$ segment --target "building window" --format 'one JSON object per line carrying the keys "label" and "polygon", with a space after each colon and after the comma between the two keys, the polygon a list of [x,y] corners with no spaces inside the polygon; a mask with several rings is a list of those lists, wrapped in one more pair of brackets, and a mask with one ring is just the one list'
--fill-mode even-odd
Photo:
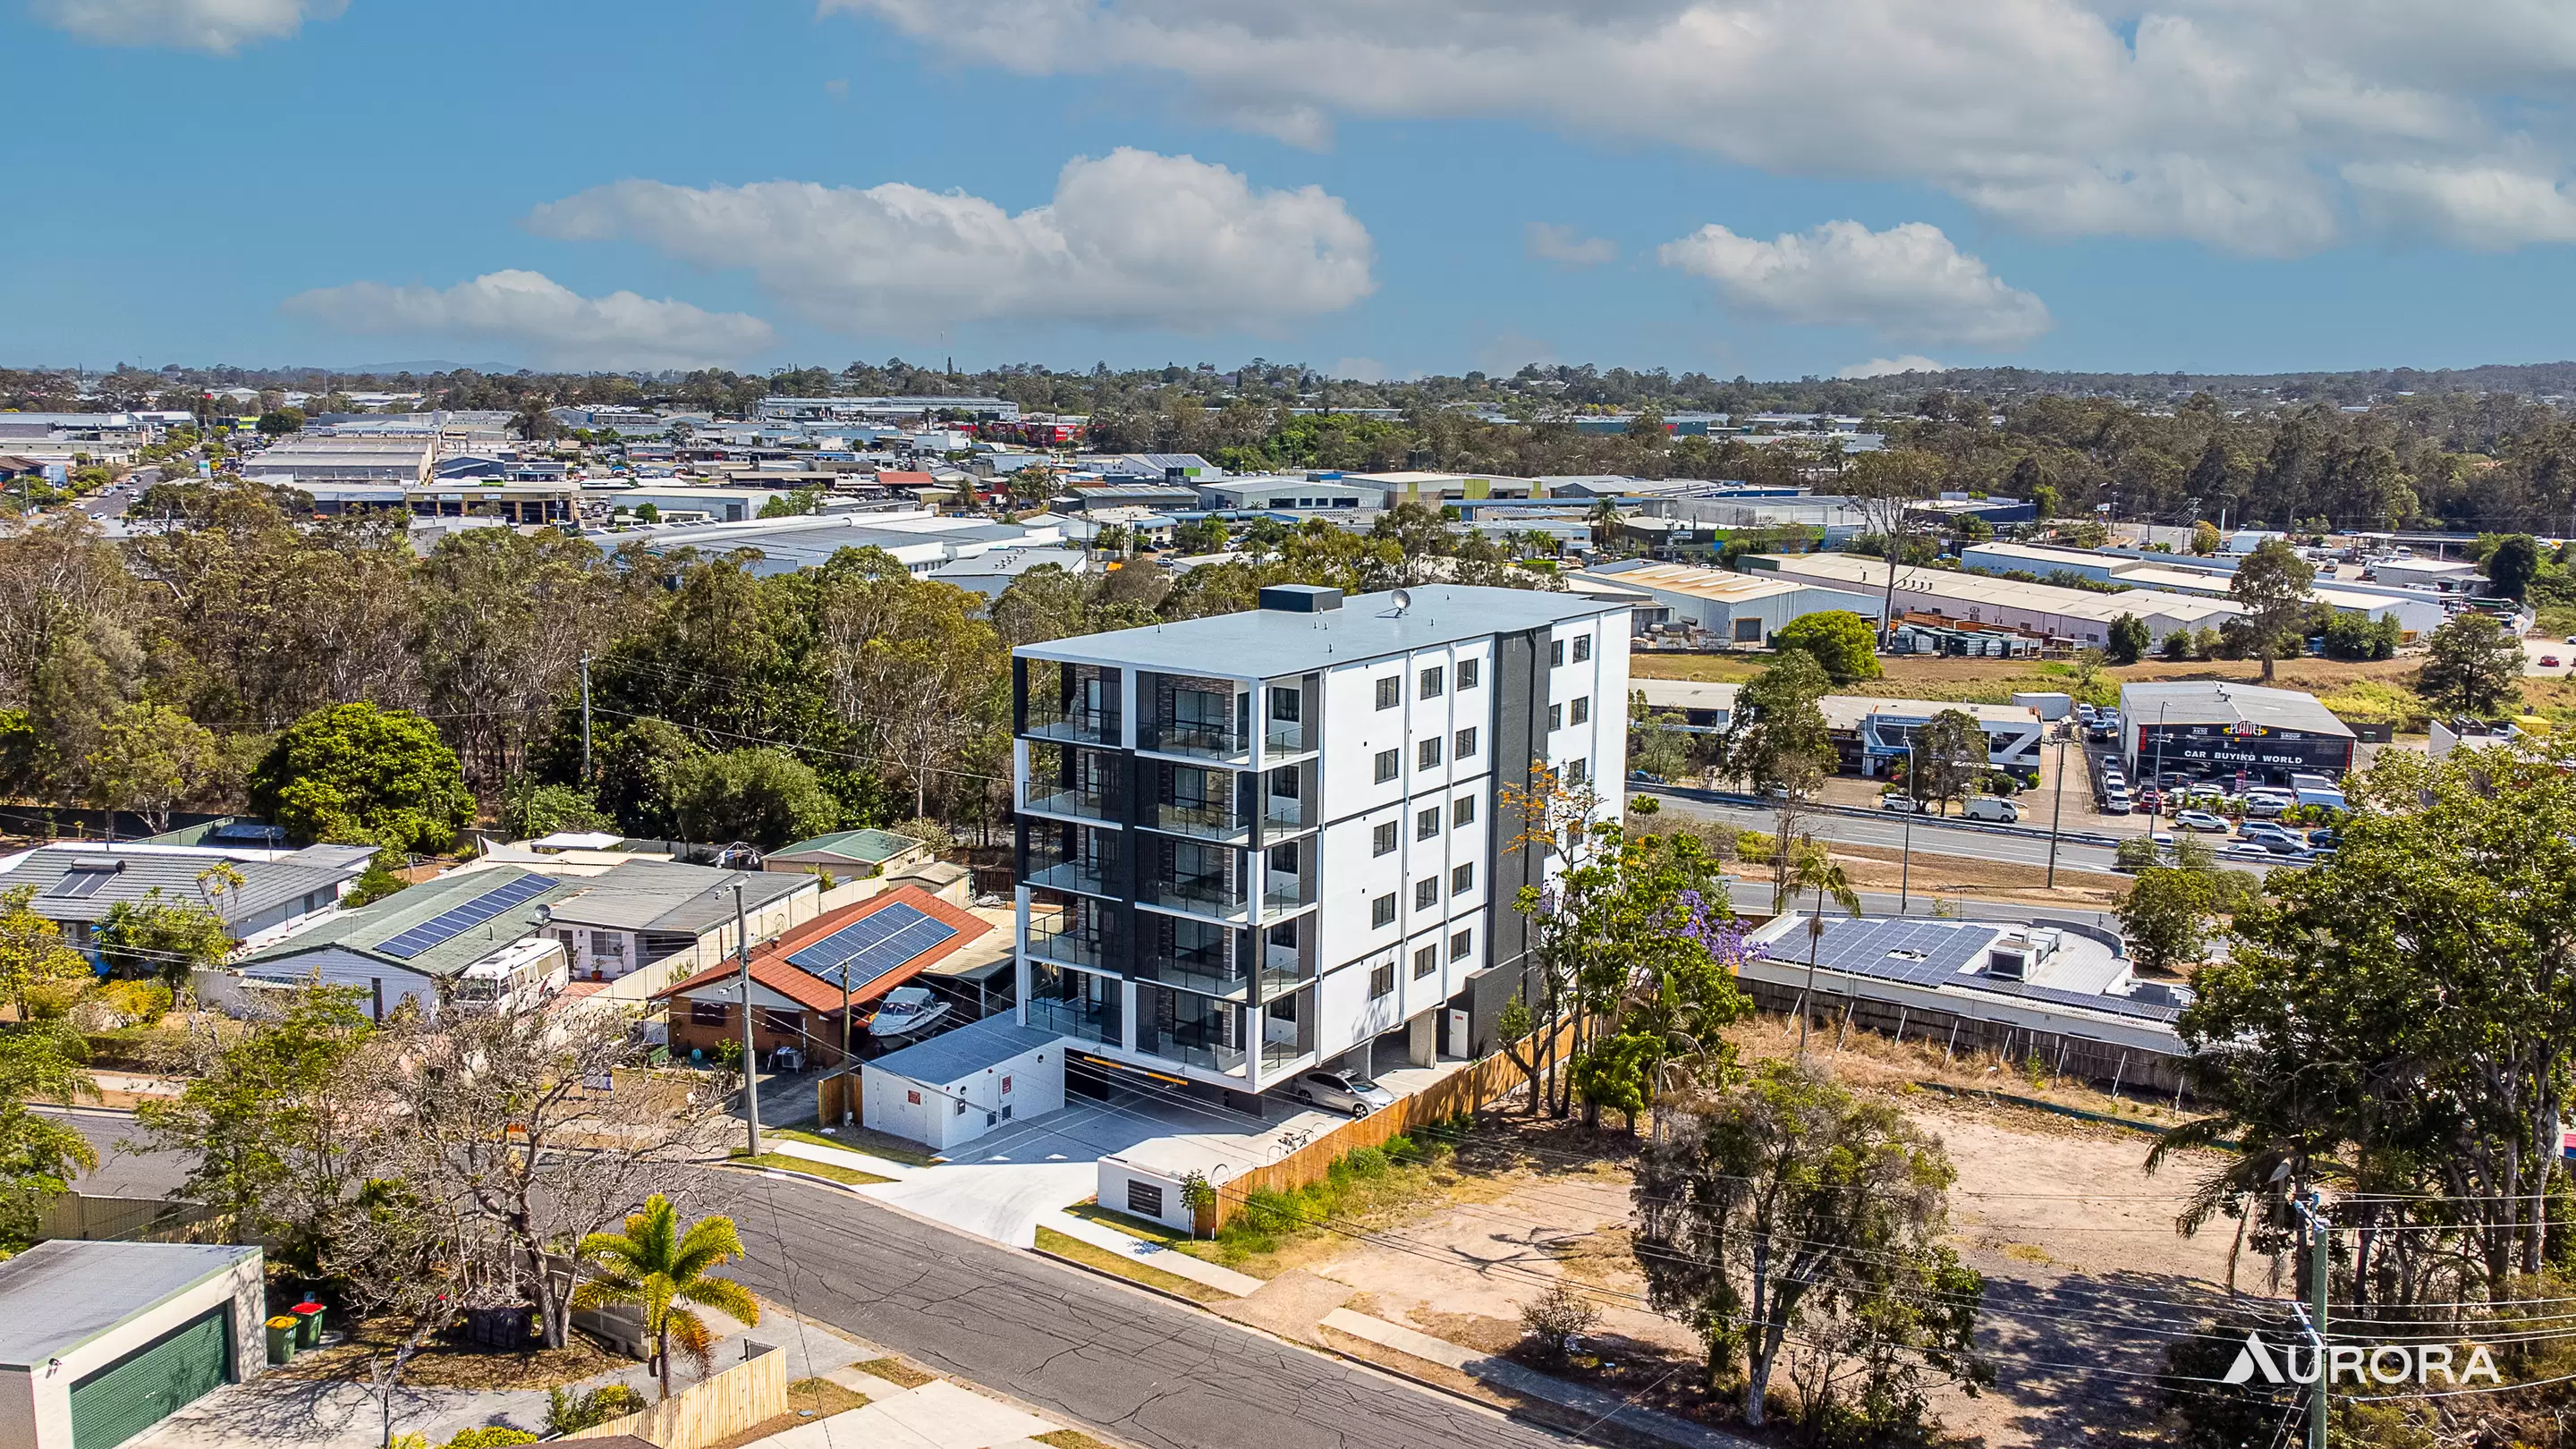
{"label": "building window", "polygon": [[1427,770],[1438,767],[1442,762],[1443,741],[1436,736],[1417,742],[1417,768]]}
{"label": "building window", "polygon": [[1453,961],[1465,960],[1472,952],[1472,930],[1458,932],[1449,939],[1449,958]]}
{"label": "building window", "polygon": [[1453,756],[1460,761],[1476,756],[1478,747],[1478,734],[1476,728],[1471,727],[1457,731],[1455,736]]}
{"label": "building window", "polygon": [[1567,784],[1579,786],[1585,783],[1588,777],[1588,762],[1582,759],[1574,759],[1565,764],[1564,777]]}
{"label": "building window", "polygon": [[1417,881],[1415,888],[1415,901],[1417,910],[1430,910],[1436,908],[1439,897],[1439,883],[1436,876]]}
{"label": "building window", "polygon": [[1580,697],[1570,703],[1569,720],[1571,724],[1579,726],[1589,722],[1589,697]]}
{"label": "building window", "polygon": [[801,1035],[803,1031],[802,1012],[765,1009],[761,1011],[758,1021],[759,1030],[770,1034],[786,1036]]}
{"label": "building window", "polygon": [[1418,698],[1427,700],[1439,697],[1444,693],[1445,681],[1443,667],[1433,666],[1420,671],[1418,683]]}
{"label": "building window", "polygon": [[1436,805],[1418,812],[1415,839],[1427,841],[1436,838],[1440,831],[1440,809]]}
{"label": "building window", "polygon": [[1474,883],[1474,867],[1472,863],[1456,866],[1451,873],[1451,894],[1456,895],[1464,894],[1472,890]]}
{"label": "building window", "polygon": [[1375,825],[1373,837],[1373,856],[1381,856],[1395,852],[1398,845],[1398,823],[1392,820]]}
{"label": "building window", "polygon": [[1127,1182],[1126,1203],[1127,1211],[1134,1215],[1159,1219],[1164,1211],[1164,1193],[1161,1185],[1131,1179]]}
{"label": "building window", "polygon": [[1395,969],[1392,962],[1375,966],[1372,970],[1370,980],[1370,996],[1372,1000],[1390,995],[1395,988]]}
{"label": "building window", "polygon": [[1391,748],[1377,753],[1375,760],[1375,779],[1377,783],[1386,783],[1397,779],[1400,769],[1400,751]]}
{"label": "building window", "polygon": [[1457,662],[1457,687],[1462,690],[1478,687],[1480,661],[1475,659],[1463,659]]}
{"label": "building window", "polygon": [[1456,797],[1451,808],[1451,824],[1453,829],[1461,828],[1474,823],[1477,817],[1477,801],[1474,795]]}
{"label": "building window", "polygon": [[1382,710],[1394,708],[1400,704],[1400,676],[1387,676],[1377,680],[1375,684],[1375,709]]}
{"label": "building window", "polygon": [[693,1026],[722,1027],[730,1023],[730,1007],[724,1003],[693,1000],[690,1004],[690,1019]]}
{"label": "building window", "polygon": [[1552,704],[1548,706],[1547,719],[1547,729],[1552,732],[1562,728],[1564,709],[1563,704]]}
{"label": "building window", "polygon": [[1418,948],[1414,953],[1412,975],[1416,980],[1433,975],[1437,972],[1439,961],[1439,952],[1436,944]]}
{"label": "building window", "polygon": [[1396,896],[1390,893],[1373,899],[1371,908],[1372,928],[1382,928],[1392,925],[1396,918]]}
{"label": "building window", "polygon": [[1561,639],[1551,641],[1551,667],[1562,667],[1566,661],[1566,642]]}
{"label": "building window", "polygon": [[1589,634],[1576,637],[1573,643],[1573,661],[1579,663],[1590,660],[1592,648],[1592,638]]}

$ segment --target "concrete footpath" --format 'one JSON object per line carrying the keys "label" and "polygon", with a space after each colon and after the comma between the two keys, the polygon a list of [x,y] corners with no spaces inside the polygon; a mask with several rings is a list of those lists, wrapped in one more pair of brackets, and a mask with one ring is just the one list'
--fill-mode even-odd
{"label": "concrete footpath", "polygon": [[1248,1296],[1263,1286],[1263,1280],[1203,1260],[1189,1254],[1059,1210],[1040,1219],[1040,1224],[1064,1235],[1117,1254],[1144,1266],[1196,1282],[1237,1297]]}

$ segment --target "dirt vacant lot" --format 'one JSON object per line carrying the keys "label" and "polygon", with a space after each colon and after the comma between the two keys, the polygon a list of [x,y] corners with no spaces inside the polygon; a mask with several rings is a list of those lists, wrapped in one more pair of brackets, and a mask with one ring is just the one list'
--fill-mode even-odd
{"label": "dirt vacant lot", "polygon": [[[2224,1222],[2186,1240],[2173,1229],[2174,1212],[2212,1160],[2176,1160],[2151,1178],[2141,1168],[2152,1139],[2145,1133],[1912,1086],[1915,1079],[1981,1080],[1978,1063],[1928,1064],[1892,1044],[1855,1042],[1840,1060],[1844,1080],[1884,1095],[1945,1143],[1960,1175],[1952,1196],[1952,1243],[1988,1281],[1980,1340],[1997,1365],[1998,1386],[1981,1397],[1944,1393],[1937,1409],[1958,1440],[2003,1449],[2013,1446],[2146,1441],[2152,1437],[2144,1378],[2159,1369],[2165,1330],[2221,1297],[2229,1242]],[[1683,1327],[1648,1310],[1631,1254],[1629,1188],[1633,1143],[1623,1135],[1491,1114],[1456,1164],[1469,1192],[1433,1203],[1365,1240],[1344,1238],[1300,1259],[1303,1271],[1357,1291],[1354,1306],[1482,1350],[1502,1352],[1520,1338],[1519,1310],[1559,1280],[1583,1286],[1603,1309],[1597,1345],[1610,1362],[1606,1383],[1671,1409],[1691,1411],[1699,1345]],[[1774,1022],[1747,1027],[1745,1050],[1764,1055],[1785,1040]],[[2267,1262],[2249,1259],[2242,1270],[2248,1287],[2259,1287]],[[2094,1095],[2069,1086],[2050,1095]]]}

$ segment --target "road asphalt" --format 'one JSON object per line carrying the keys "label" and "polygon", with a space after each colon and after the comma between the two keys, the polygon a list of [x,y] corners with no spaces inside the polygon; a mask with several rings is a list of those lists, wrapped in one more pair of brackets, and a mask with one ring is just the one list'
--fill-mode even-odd
{"label": "road asphalt", "polygon": [[969,1239],[847,1194],[773,1179],[701,1170],[684,1209],[693,1214],[722,1210],[734,1219],[748,1256],[726,1270],[765,1298],[1144,1449],[1549,1449],[1578,1442],[1066,1266]]}

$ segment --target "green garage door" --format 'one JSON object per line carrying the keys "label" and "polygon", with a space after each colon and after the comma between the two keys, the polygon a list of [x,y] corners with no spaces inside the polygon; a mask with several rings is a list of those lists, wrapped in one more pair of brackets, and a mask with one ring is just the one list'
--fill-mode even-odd
{"label": "green garage door", "polygon": [[230,1355],[229,1306],[215,1310],[75,1382],[70,1395],[73,1449],[113,1449],[225,1382]]}

